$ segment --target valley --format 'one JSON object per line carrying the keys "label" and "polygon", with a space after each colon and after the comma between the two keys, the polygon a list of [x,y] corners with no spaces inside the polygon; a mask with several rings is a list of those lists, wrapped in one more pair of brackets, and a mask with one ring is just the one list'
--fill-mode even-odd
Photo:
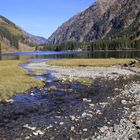
{"label": "valley", "polygon": [[[95,0],[92,4],[87,0],[82,3],[77,0],[65,1],[61,2],[55,1],[29,1],[26,0],[18,2],[14,1],[11,2],[6,0],[2,2],[1,12],[8,16],[0,16],[0,140],[140,140],[140,0]],[[16,25],[17,21],[26,29],[34,34],[29,33],[20,27],[20,25]],[[82,8],[82,4],[89,6],[79,12],[75,12]],[[36,35],[34,33],[44,35],[48,35],[47,38]],[[17,20],[13,19],[17,16]]]}

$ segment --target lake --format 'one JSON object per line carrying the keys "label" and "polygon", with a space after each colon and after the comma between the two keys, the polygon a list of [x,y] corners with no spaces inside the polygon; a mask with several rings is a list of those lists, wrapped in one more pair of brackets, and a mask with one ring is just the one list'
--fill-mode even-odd
{"label": "lake", "polygon": [[97,51],[93,52],[21,52],[5,54],[0,54],[0,60],[18,60],[35,59],[57,59],[66,58],[64,59],[71,58],[137,58],[135,57],[140,58],[140,51]]}

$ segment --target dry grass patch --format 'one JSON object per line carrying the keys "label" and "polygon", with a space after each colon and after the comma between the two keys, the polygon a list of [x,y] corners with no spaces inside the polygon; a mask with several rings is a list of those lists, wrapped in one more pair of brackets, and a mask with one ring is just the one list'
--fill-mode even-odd
{"label": "dry grass patch", "polygon": [[77,80],[77,81],[84,85],[90,86],[93,82],[93,80],[89,78],[86,78],[82,77]]}
{"label": "dry grass patch", "polygon": [[113,59],[71,59],[55,60],[51,60],[46,63],[50,65],[63,66],[93,66],[102,67],[106,67],[120,64],[121,65],[129,63],[131,61],[133,61],[133,59],[115,59],[111,58]]}
{"label": "dry grass patch", "polygon": [[34,78],[29,76],[26,71],[21,68],[18,65],[22,62],[20,61],[0,61],[0,101],[2,101],[7,99],[18,93],[23,92],[32,87],[39,87],[43,85],[44,84],[40,81],[35,80]]}

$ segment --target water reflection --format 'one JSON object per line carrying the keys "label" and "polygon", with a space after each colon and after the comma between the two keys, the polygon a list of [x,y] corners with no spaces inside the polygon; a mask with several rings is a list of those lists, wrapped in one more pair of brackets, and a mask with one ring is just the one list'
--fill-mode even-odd
{"label": "water reflection", "polygon": [[52,59],[50,58],[56,59],[67,58],[65,59],[70,58],[136,58],[134,57],[140,58],[140,51],[98,51],[94,52],[32,52],[18,53],[4,54],[0,54],[0,60],[19,60],[36,59],[49,59],[47,58]]}
{"label": "water reflection", "polygon": [[[80,54],[85,58],[136,58],[136,57],[140,58],[140,51],[97,51],[99,52],[94,52],[92,53],[90,52]],[[87,53],[87,57],[86,55]]]}

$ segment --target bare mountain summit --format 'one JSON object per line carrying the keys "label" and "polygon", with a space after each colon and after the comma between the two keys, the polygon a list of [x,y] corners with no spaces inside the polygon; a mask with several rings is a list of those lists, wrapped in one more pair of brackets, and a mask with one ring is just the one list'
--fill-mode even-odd
{"label": "bare mountain summit", "polygon": [[133,33],[138,32],[140,31],[140,1],[138,0],[97,0],[97,1],[90,6],[90,7],[83,11],[79,13],[73,17],[61,26],[49,37],[48,42],[50,44],[55,44],[60,43],[66,41],[78,41],[82,42],[87,41],[91,41],[106,38],[112,38],[120,36],[132,35]]}

